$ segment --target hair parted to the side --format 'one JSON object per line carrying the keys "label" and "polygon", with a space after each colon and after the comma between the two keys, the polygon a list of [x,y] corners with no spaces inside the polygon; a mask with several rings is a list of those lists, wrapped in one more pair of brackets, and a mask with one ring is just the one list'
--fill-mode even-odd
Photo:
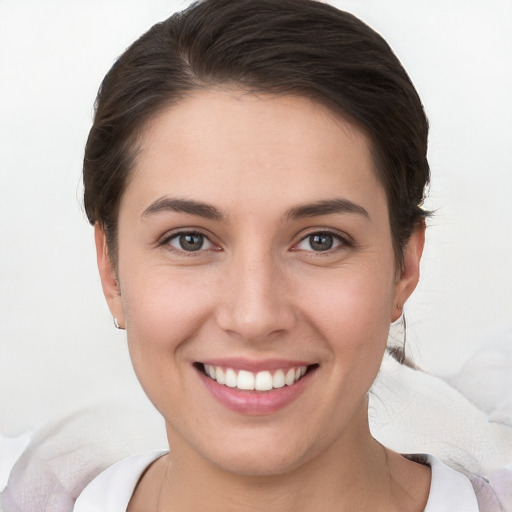
{"label": "hair parted to the side", "polygon": [[103,80],[97,97],[95,119],[86,145],[83,171],[85,208],[90,223],[101,223],[107,235],[110,254],[115,264],[116,255],[117,221],[120,200],[127,185],[137,149],[137,139],[146,124],[163,109],[173,105],[195,90],[226,86],[261,93],[280,95],[293,94],[308,97],[323,104],[364,131],[371,141],[377,174],[386,191],[396,261],[401,266],[404,246],[416,226],[428,215],[422,208],[425,188],[429,181],[429,168],[426,156],[428,124],[420,99],[405,70],[383,38],[354,16],[324,3],[310,0],[204,0],[157,24],[130,46],[116,62]]}

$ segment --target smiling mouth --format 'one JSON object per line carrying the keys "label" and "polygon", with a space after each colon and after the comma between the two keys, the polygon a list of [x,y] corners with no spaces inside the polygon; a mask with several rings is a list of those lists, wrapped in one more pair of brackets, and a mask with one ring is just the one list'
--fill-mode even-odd
{"label": "smiling mouth", "polygon": [[300,366],[293,368],[280,369],[269,371],[252,372],[244,370],[239,370],[231,368],[200,363],[195,363],[196,368],[209,378],[224,386],[245,391],[269,391],[287,386],[291,386],[301,379],[308,373],[317,368],[318,364]]}

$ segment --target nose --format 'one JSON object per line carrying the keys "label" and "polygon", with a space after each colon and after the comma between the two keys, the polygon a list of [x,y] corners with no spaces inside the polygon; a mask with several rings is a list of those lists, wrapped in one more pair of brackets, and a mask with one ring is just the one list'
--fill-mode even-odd
{"label": "nose", "polygon": [[241,254],[232,261],[228,278],[223,284],[224,289],[223,300],[217,310],[217,323],[220,328],[231,335],[249,342],[258,343],[269,341],[290,331],[296,322],[296,314],[293,307],[291,295],[284,269],[275,261],[271,253],[248,251],[245,254]]}

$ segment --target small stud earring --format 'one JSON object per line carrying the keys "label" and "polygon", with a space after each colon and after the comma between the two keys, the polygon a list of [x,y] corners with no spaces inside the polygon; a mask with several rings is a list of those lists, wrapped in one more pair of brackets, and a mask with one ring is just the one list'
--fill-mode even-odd
{"label": "small stud earring", "polygon": [[120,326],[116,317],[113,317],[113,320],[115,328],[120,330],[124,330],[124,328]]}

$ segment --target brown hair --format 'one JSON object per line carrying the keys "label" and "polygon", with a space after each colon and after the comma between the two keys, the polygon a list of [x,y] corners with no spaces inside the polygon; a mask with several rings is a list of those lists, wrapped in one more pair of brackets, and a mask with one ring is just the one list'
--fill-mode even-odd
{"label": "brown hair", "polygon": [[207,0],[197,3],[156,25],[131,45],[115,63],[102,82],[96,102],[96,115],[86,145],[83,171],[85,208],[90,223],[101,223],[107,235],[111,257],[115,259],[118,209],[123,192],[126,188],[137,147],[137,138],[148,121],[164,108],[174,104],[194,90],[224,85],[273,94],[297,94],[322,103],[362,129],[370,139],[378,175],[386,191],[395,256],[399,266],[402,262],[404,246],[416,225],[428,214],[421,208],[429,175],[429,166],[426,158],[428,125],[421,102],[406,72],[386,42],[372,29],[352,15],[320,2],[308,0]]}

